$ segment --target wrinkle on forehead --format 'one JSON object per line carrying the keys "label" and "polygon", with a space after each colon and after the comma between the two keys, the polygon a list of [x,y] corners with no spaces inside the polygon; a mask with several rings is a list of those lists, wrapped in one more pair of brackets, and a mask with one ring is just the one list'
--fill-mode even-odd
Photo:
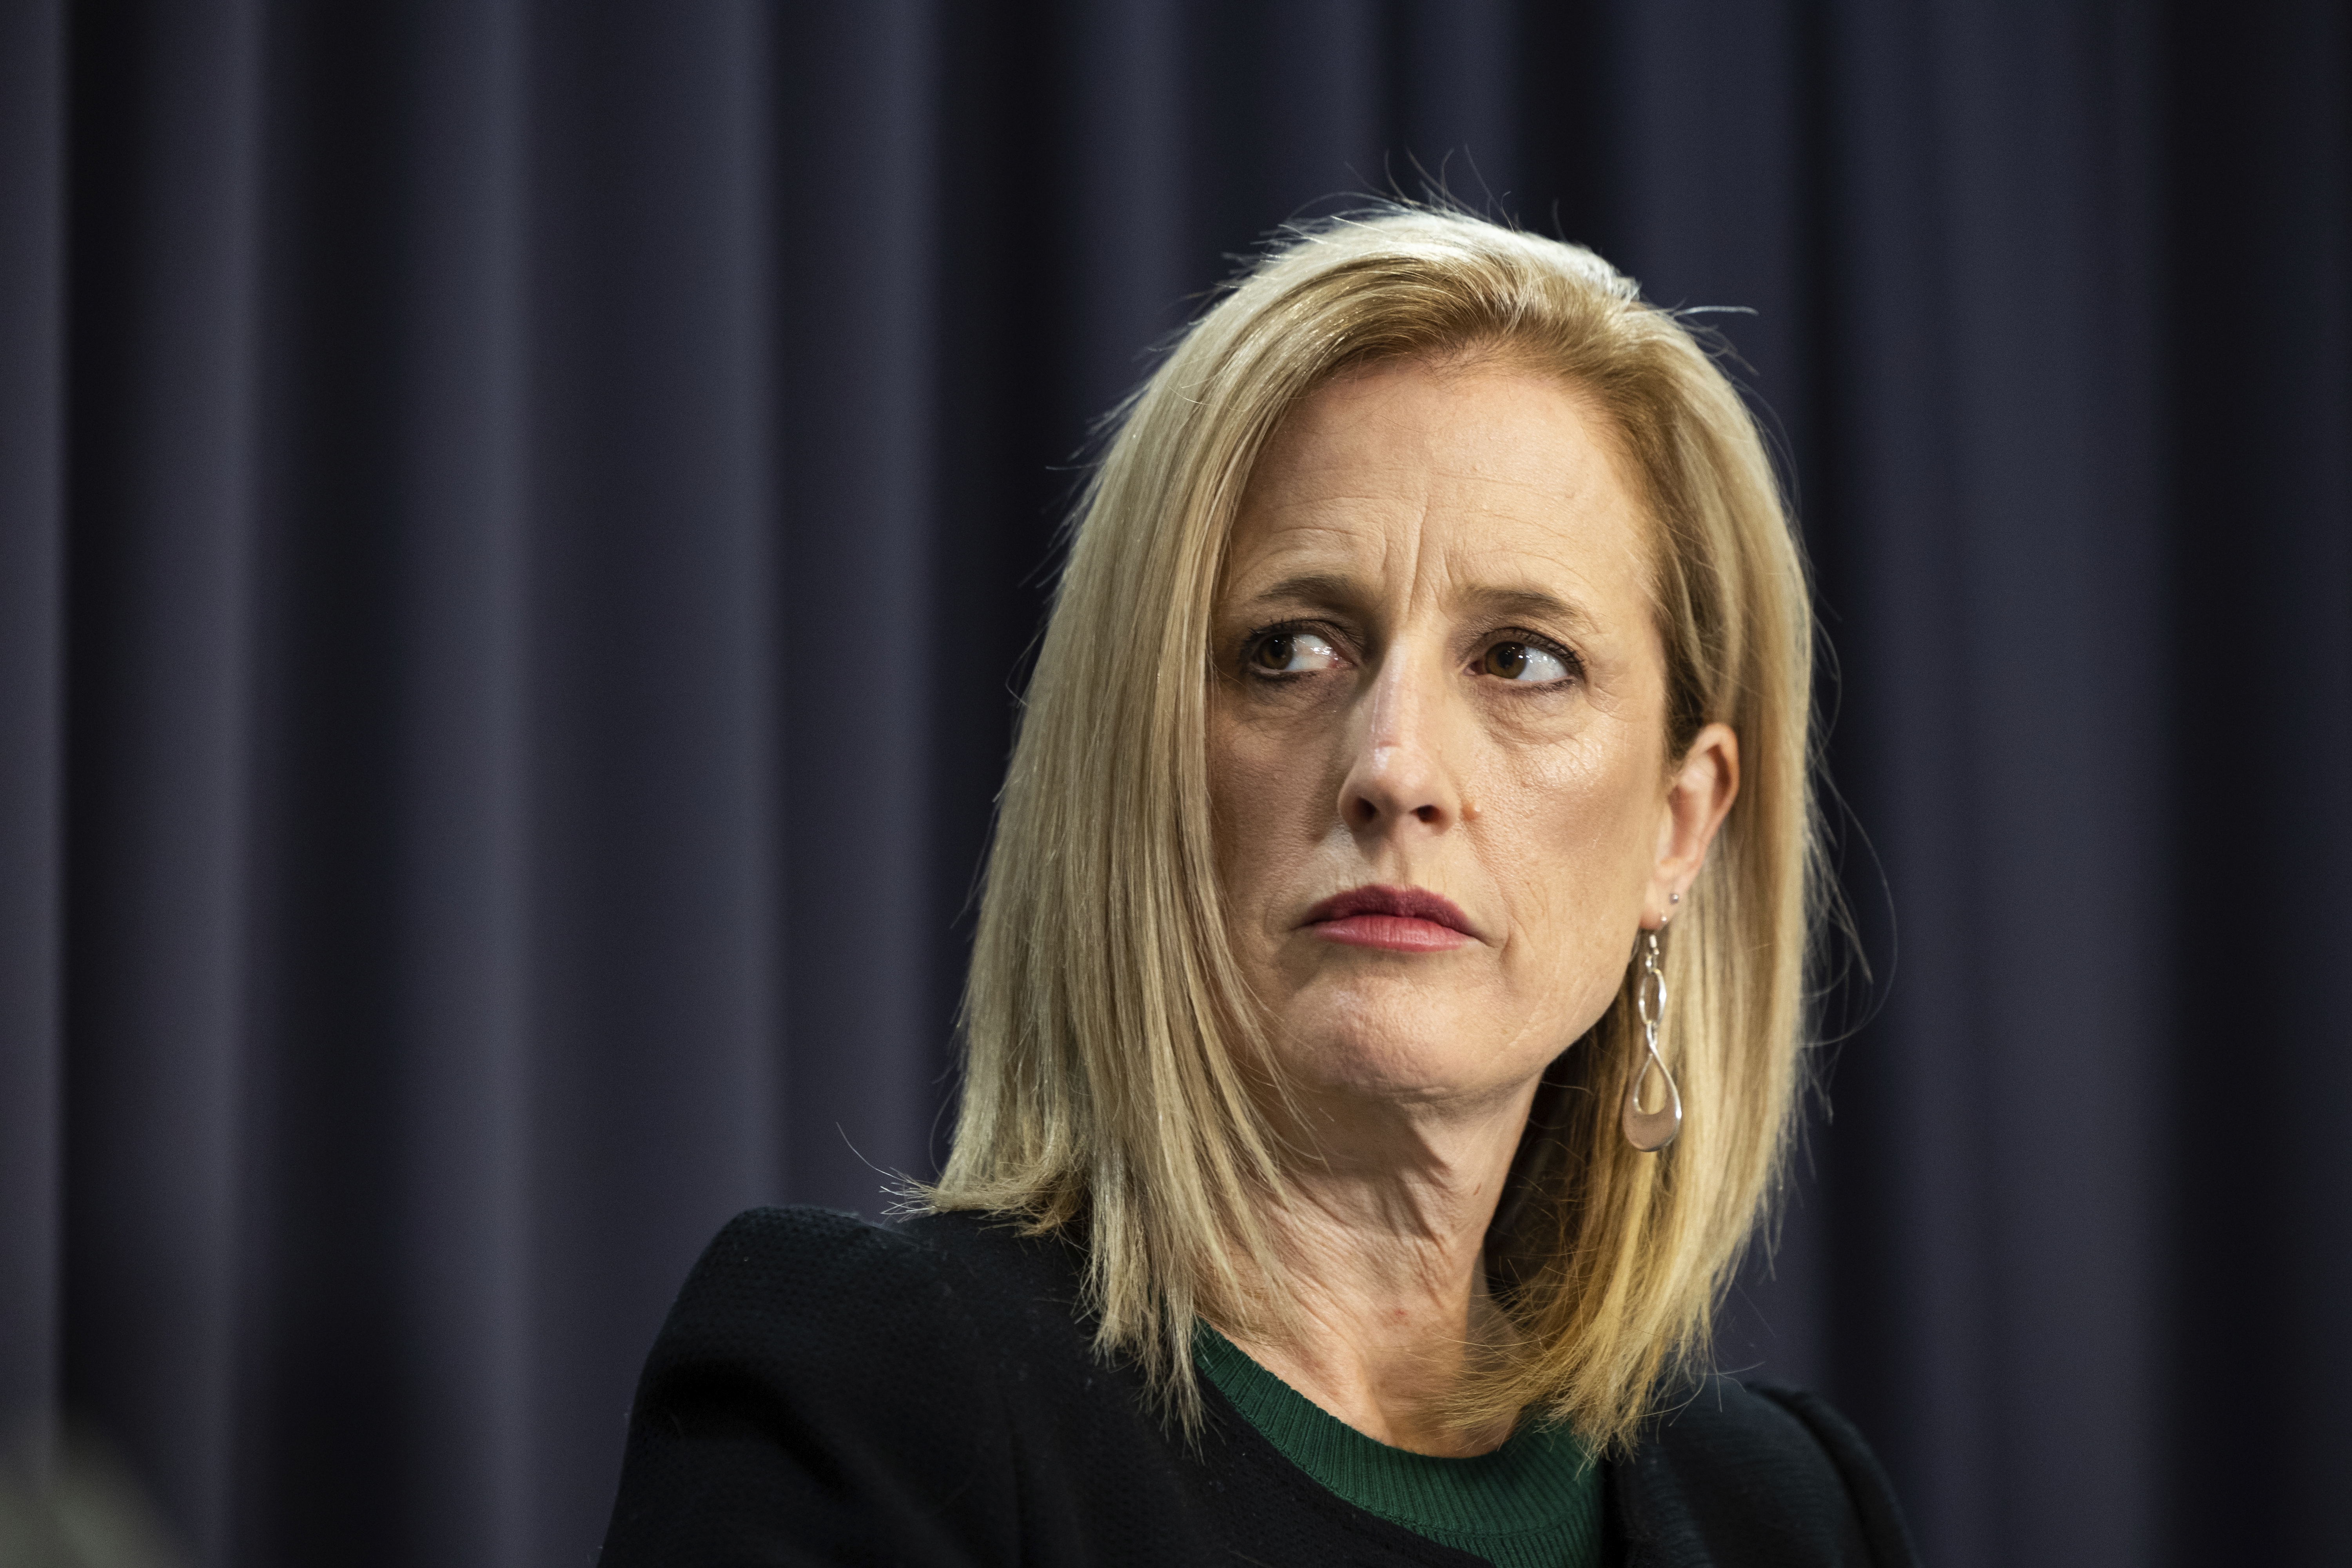
{"label": "wrinkle on forehead", "polygon": [[[1590,396],[1551,374],[1494,358],[1462,365],[1403,362],[1350,373],[1302,401],[1270,440],[1245,494],[1225,561],[1226,587],[1255,600],[1279,597],[1278,584],[1344,575],[1408,612],[1473,595],[1532,590],[1573,603],[1607,598],[1595,552],[1622,553],[1643,598],[1654,605],[1650,524],[1636,503],[1627,530],[1610,526],[1634,491],[1623,482],[1625,459],[1614,428]],[[1482,426],[1462,392],[1482,379],[1549,394],[1535,404],[1570,413],[1570,444],[1589,458],[1530,472],[1518,420]],[[1443,546],[1431,542],[1433,520],[1444,510]],[[1493,529],[1459,527],[1476,519],[1493,519]]]}

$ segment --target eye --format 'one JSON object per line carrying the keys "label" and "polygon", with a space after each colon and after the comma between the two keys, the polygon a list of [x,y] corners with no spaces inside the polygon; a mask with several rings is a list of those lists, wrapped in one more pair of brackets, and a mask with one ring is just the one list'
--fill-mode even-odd
{"label": "eye", "polygon": [[1480,656],[1475,666],[1478,672],[1518,684],[1543,685],[1568,679],[1572,670],[1560,655],[1536,644],[1507,639],[1490,644]]}
{"label": "eye", "polygon": [[1335,668],[1339,661],[1338,652],[1326,638],[1311,631],[1286,631],[1263,636],[1253,643],[1246,656],[1246,662],[1253,669],[1265,674],[1297,674]]}

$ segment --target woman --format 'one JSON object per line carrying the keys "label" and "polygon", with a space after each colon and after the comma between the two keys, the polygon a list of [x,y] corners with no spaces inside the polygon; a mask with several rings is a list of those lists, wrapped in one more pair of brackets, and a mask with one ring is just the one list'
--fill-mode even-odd
{"label": "woman", "polygon": [[1394,208],[1306,230],[1239,279],[1125,408],[1083,505],[1003,799],[967,998],[968,1069],[952,1158],[911,1219],[887,1228],[814,1211],[755,1211],[722,1232],[688,1283],[644,1373],[605,1563],[1866,1563],[1911,1560],[1898,1513],[1868,1449],[1817,1399],[1698,1374],[1710,1312],[1776,1177],[1797,1091],[1805,954],[1822,900],[1808,772],[1811,619],[1802,566],[1750,416],[1688,332],[1591,253],[1449,213]]}

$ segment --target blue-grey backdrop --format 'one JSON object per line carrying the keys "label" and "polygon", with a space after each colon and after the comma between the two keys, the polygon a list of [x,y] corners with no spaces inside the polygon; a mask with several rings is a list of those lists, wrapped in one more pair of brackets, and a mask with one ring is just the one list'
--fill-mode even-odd
{"label": "blue-grey backdrop", "polygon": [[1723,1359],[1822,1384],[1882,1446],[1933,1560],[1948,1565],[2336,1561],[2352,1387],[2352,1182],[2340,1153],[2352,1099],[2352,22],[2336,3],[1229,0],[16,0],[0,7],[0,1405],[68,1407],[114,1436],[209,1564],[584,1564],[601,1533],[635,1367],[698,1247],[738,1206],[779,1198],[875,1209],[881,1168],[923,1170],[938,1147],[970,888],[1086,425],[1256,236],[1346,193],[1422,184],[1600,247],[1670,305],[1712,305],[1781,432],[1839,664],[1826,689],[1843,859],[1875,978],[1830,999],[1843,1025],[1777,1261],[1740,1289]]}

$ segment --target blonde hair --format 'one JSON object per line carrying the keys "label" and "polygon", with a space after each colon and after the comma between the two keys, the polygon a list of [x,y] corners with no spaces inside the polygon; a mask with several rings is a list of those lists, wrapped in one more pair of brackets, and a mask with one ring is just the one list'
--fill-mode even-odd
{"label": "blonde hair", "polygon": [[1621,1443],[1708,1340],[1710,1313],[1776,1183],[1797,1101],[1808,944],[1822,895],[1809,765],[1811,616],[1803,567],[1757,426],[1730,383],[1688,330],[1590,251],[1447,211],[1392,205],[1297,230],[1232,283],[1118,411],[1084,496],[1003,794],[965,1003],[967,1072],[951,1155],[929,1205],[1013,1214],[1032,1228],[1082,1230],[1099,1349],[1131,1357],[1188,1425],[1198,1414],[1189,1346],[1195,1315],[1245,1326],[1279,1309],[1283,1265],[1265,1222],[1286,1161],[1253,1086],[1267,1080],[1227,935],[1213,843],[1205,748],[1212,607],[1228,534],[1258,452],[1289,409],[1332,377],[1376,360],[1490,354],[1549,371],[1589,398],[1613,427],[1658,530],[1655,607],[1668,668],[1668,743],[1677,756],[1705,722],[1727,722],[1738,736],[1742,784],[1713,852],[1675,921],[1664,963],[1674,1000],[1661,1043],[1686,1110],[1682,1136],[1661,1156],[1631,1150],[1617,1125],[1640,1046],[1629,969],[1616,1002],[1548,1076],[1488,1247],[1490,1275],[1518,1334],[1462,1398],[1465,1424],[1535,1408],[1602,1447]]}

